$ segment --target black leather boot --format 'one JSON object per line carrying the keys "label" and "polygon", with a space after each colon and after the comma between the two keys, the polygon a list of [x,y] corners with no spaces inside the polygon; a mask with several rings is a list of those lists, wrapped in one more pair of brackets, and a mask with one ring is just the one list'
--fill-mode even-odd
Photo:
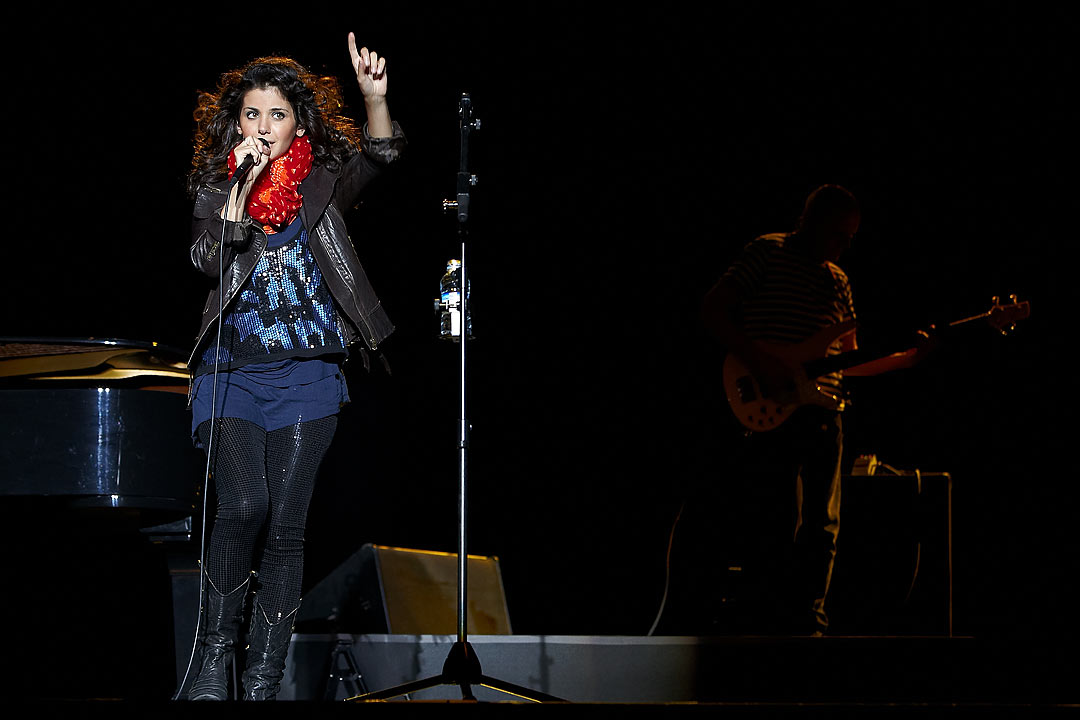
{"label": "black leather boot", "polygon": [[284,675],[285,664],[298,607],[284,617],[271,622],[256,598],[253,609],[247,653],[247,666],[243,676],[244,700],[274,700],[280,689],[280,683]]}
{"label": "black leather boot", "polygon": [[226,700],[228,696],[228,670],[233,658],[239,629],[243,616],[244,601],[247,595],[250,577],[237,588],[226,594],[221,594],[207,576],[207,597],[205,611],[206,630],[202,642],[202,658],[199,672],[188,693],[189,700]]}

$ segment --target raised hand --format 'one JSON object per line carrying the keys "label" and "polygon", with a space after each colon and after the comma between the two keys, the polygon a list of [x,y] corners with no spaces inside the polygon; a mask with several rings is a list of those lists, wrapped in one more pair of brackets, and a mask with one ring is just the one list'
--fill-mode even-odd
{"label": "raised hand", "polygon": [[359,87],[366,101],[373,99],[385,98],[387,90],[386,58],[381,56],[365,47],[357,49],[355,35],[351,31],[348,36],[348,45],[353,68]]}

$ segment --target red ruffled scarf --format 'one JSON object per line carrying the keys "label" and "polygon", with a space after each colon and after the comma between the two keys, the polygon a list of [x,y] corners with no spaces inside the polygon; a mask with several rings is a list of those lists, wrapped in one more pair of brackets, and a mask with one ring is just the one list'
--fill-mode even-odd
{"label": "red ruffled scarf", "polygon": [[[270,166],[259,175],[249,196],[247,212],[252,218],[261,223],[267,232],[274,232],[290,225],[298,215],[303,200],[297,188],[310,172],[313,162],[310,140],[305,135],[295,138],[286,154],[273,161]],[[228,161],[230,179],[236,168],[235,156],[230,153]]]}

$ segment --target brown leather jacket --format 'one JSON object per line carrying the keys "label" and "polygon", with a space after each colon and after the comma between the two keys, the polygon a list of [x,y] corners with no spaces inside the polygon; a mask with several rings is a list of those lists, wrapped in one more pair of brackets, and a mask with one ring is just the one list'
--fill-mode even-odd
{"label": "brown leather jacket", "polygon": [[[394,121],[392,137],[371,139],[364,127],[364,150],[354,156],[336,174],[323,167],[315,167],[299,187],[303,200],[300,216],[307,231],[310,250],[336,302],[347,345],[361,340],[373,351],[394,329],[368,279],[350,239],[342,212],[354,206],[364,188],[382,173],[386,166],[398,159],[407,143],[401,128]],[[220,213],[227,197],[228,180],[203,186],[198,193],[193,211],[191,260],[195,267],[216,281],[223,262],[222,284],[211,289],[204,307],[200,329],[187,366],[193,370],[198,361],[198,353],[221,308],[221,287],[225,287],[223,307],[229,308],[252,273],[267,245],[266,233],[254,222],[223,222]],[[226,239],[223,256],[219,258],[223,229]]]}

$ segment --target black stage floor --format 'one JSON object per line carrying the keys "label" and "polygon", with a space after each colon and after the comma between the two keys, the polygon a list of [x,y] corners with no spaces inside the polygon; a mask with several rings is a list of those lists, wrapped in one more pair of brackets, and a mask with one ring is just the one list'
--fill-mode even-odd
{"label": "black stage floor", "polygon": [[[752,637],[474,636],[469,639],[487,676],[566,699],[561,703],[534,703],[483,687],[473,687],[477,701],[463,701],[457,687],[443,686],[382,702],[350,702],[357,692],[382,690],[438,674],[454,636],[304,635],[295,634],[281,702],[257,712],[343,717],[358,713],[368,717],[413,717],[415,713],[446,717],[465,712],[478,717],[791,717],[997,716],[1026,717],[1078,711],[1075,652],[1071,647],[1044,647],[963,637]],[[242,703],[194,704],[147,697],[64,697],[64,679],[72,670],[71,664],[55,663],[42,669],[53,679],[55,691],[29,699],[37,711],[137,717],[256,712]],[[344,651],[355,662],[342,662]]]}
{"label": "black stage floor", "polygon": [[[556,716],[666,717],[687,714],[836,716],[1008,713],[1019,716],[1080,709],[1076,636],[1069,618],[1057,617],[1028,623],[1032,627],[1063,629],[1034,635],[1018,629],[979,636],[894,634],[832,635],[820,638],[779,636],[472,635],[470,639],[486,675],[564,699],[569,703],[536,705],[478,689],[478,703],[461,702],[456,688],[446,687],[390,702],[358,704],[342,701],[364,690],[381,690],[439,673],[455,637],[443,635],[342,635],[295,633],[278,712],[327,713],[467,712],[511,716],[538,712]],[[6,645],[3,654],[8,697],[37,705],[40,711],[157,717],[194,711],[191,703],[173,702],[181,657],[190,651],[191,630],[174,622],[176,599],[158,549],[143,542],[137,555],[128,542],[81,544],[45,525],[41,534],[54,538],[31,553],[13,555],[11,577],[17,580],[5,593]],[[358,677],[350,677],[347,660],[352,659]],[[200,714],[220,711],[201,703]],[[194,618],[187,609],[177,617]]]}

